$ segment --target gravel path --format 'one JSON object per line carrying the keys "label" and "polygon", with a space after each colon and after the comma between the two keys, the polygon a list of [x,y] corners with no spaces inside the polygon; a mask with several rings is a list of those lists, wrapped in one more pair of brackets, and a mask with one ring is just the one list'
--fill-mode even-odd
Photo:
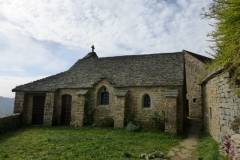
{"label": "gravel path", "polygon": [[170,158],[170,160],[197,160],[197,150],[196,152],[197,142],[199,137],[201,133],[201,124],[202,124],[200,119],[189,119],[190,121],[190,126],[188,132],[188,138],[187,138],[181,142],[180,143],[179,145],[173,148],[169,151],[168,155]]}

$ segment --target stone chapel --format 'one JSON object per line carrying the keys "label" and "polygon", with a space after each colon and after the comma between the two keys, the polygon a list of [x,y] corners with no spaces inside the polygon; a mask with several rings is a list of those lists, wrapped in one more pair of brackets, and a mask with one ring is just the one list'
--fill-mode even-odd
{"label": "stone chapel", "polygon": [[109,57],[98,57],[94,50],[84,57],[76,62],[69,70],[29,83],[15,87],[12,91],[15,92],[15,100],[14,113],[22,113],[22,125],[44,125],[48,126],[55,125],[68,125],[80,127],[86,124],[96,123],[100,123],[102,119],[109,117],[113,119],[115,128],[124,128],[127,124],[127,120],[130,116],[134,117],[134,124],[139,125],[143,128],[147,128],[152,127],[152,123],[149,118],[155,114],[164,114],[165,118],[165,131],[172,133],[182,133],[187,116],[196,117],[201,116],[202,112],[201,87],[199,84],[201,74],[204,68],[206,62],[212,59],[185,50],[173,53],[163,53],[140,55],[133,55]]}

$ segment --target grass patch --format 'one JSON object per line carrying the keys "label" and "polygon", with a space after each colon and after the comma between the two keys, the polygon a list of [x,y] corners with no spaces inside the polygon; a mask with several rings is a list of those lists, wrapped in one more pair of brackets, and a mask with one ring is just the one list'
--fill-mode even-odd
{"label": "grass patch", "polygon": [[218,143],[208,134],[203,134],[200,138],[198,144],[197,150],[198,154],[198,160],[227,160],[227,158],[220,154],[219,151],[219,143]]}
{"label": "grass patch", "polygon": [[106,159],[137,159],[140,154],[144,153],[148,154],[159,150],[165,154],[182,139],[178,136],[174,137],[170,134],[154,131],[129,132],[124,130],[118,130],[110,128],[86,127],[79,128],[67,127],[33,127],[23,128],[16,131],[12,131],[5,134],[0,135],[0,159],[55,159],[99,159],[97,160]]}

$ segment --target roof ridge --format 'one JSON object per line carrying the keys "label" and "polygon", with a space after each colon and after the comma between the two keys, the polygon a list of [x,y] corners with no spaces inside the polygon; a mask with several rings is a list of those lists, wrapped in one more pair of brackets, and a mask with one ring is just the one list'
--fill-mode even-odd
{"label": "roof ridge", "polygon": [[115,58],[124,57],[130,57],[145,56],[152,56],[157,55],[161,55],[165,54],[163,55],[170,54],[175,54],[184,53],[182,51],[180,52],[176,52],[162,53],[156,53],[144,54],[130,55],[124,55],[114,56],[104,57],[100,57],[97,59],[110,58],[114,58],[117,57]]}

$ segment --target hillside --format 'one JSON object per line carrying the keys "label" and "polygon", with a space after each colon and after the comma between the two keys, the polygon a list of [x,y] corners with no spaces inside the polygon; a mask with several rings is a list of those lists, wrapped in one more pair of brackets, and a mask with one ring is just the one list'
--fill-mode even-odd
{"label": "hillside", "polygon": [[14,102],[14,98],[8,98],[0,96],[0,115],[10,114],[13,113]]}

